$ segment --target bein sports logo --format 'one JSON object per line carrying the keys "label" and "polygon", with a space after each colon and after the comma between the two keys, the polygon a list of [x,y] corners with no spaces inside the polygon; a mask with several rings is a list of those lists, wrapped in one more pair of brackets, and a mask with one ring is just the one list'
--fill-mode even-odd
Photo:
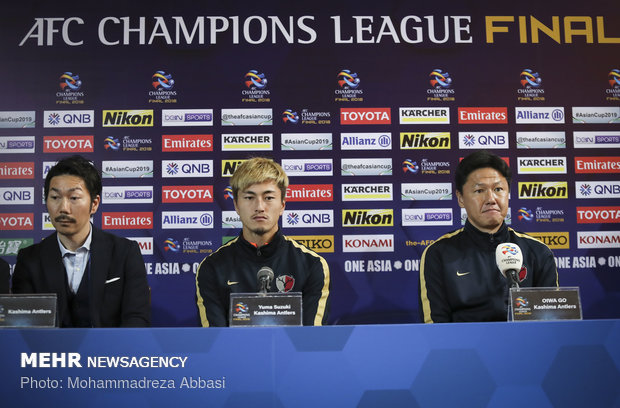
{"label": "bein sports logo", "polygon": [[338,84],[340,88],[345,89],[355,89],[359,86],[360,82],[360,78],[358,78],[358,73],[353,73],[347,69],[342,69],[338,74]]}
{"label": "bein sports logo", "polygon": [[174,86],[175,82],[171,74],[168,74],[163,71],[157,71],[152,77],[152,86],[157,90],[171,90]]}
{"label": "bein sports logo", "polygon": [[59,85],[62,90],[66,92],[74,92],[79,91],[82,85],[82,81],[80,79],[78,74],[74,74],[71,72],[64,72],[60,77],[60,83]]}
{"label": "bein sports logo", "polygon": [[299,116],[296,111],[295,113],[290,109],[286,109],[283,113],[282,118],[284,123],[285,123],[289,122],[293,124],[297,124],[299,120]]}
{"label": "bein sports logo", "polygon": [[433,88],[438,89],[442,89],[440,88],[446,89],[450,87],[452,83],[452,79],[448,72],[444,72],[440,69],[434,69],[430,74],[430,84]]}
{"label": "bein sports logo", "polygon": [[407,159],[403,162],[403,166],[402,168],[404,173],[410,172],[416,174],[420,171],[420,167],[417,163],[417,162],[410,160],[412,159]]}
{"label": "bein sports logo", "polygon": [[252,89],[262,89],[266,88],[268,81],[264,73],[259,73],[255,70],[249,70],[245,75],[245,84],[247,88]]}
{"label": "bein sports logo", "polygon": [[541,86],[542,80],[538,72],[534,72],[530,69],[525,69],[520,74],[520,78],[521,85],[525,88],[537,88]]}

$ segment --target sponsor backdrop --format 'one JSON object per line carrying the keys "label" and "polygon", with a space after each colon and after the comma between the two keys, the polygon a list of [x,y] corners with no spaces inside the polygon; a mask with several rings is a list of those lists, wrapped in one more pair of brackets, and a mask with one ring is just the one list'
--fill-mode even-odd
{"label": "sponsor backdrop", "polygon": [[417,322],[418,271],[422,251],[439,236],[461,226],[465,218],[454,197],[453,173],[460,158],[476,149],[486,148],[506,158],[514,174],[508,223],[539,238],[554,250],[562,286],[580,286],[585,318],[620,318],[620,60],[620,19],[611,1],[594,1],[584,5],[550,1],[531,10],[521,4],[505,5],[490,1],[450,3],[439,12],[434,5],[388,0],[371,5],[343,1],[283,5],[268,1],[255,8],[226,2],[136,4],[109,2],[99,5],[76,4],[62,9],[46,2],[20,1],[4,7],[0,25],[3,84],[0,103],[0,255],[14,265],[18,249],[38,241],[53,230],[42,197],[43,177],[59,156],[82,153],[102,169],[104,181],[102,204],[93,221],[97,227],[139,241],[147,268],[155,326],[197,326],[194,280],[199,262],[240,231],[228,182],[238,163],[253,155],[265,155],[281,163],[291,178],[282,224],[284,232],[325,256],[332,270],[332,323]]}

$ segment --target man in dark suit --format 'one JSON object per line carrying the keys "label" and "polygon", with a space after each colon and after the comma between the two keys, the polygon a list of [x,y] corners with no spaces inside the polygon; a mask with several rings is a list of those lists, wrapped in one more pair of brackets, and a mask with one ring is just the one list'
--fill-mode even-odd
{"label": "man in dark suit", "polygon": [[19,251],[12,281],[12,293],[56,293],[58,297],[58,323],[62,327],[149,327],[150,321],[149,290],[144,263],[137,243],[99,230],[91,224],[90,218],[97,210],[100,203],[102,187],[100,174],[89,161],[79,156],[73,156],[62,160],[51,168],[45,180],[44,190],[45,200],[49,215],[56,232],[36,244]]}
{"label": "man in dark suit", "polygon": [[10,267],[8,263],[4,260],[0,258],[0,293],[9,293],[10,270]]}

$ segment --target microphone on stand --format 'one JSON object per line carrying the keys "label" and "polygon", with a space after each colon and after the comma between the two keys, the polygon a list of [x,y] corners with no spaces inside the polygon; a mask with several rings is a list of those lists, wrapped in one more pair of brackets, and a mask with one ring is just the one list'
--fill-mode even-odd
{"label": "microphone on stand", "polygon": [[503,276],[510,281],[510,287],[519,288],[519,283],[518,272],[521,268],[523,263],[523,255],[519,246],[513,243],[508,242],[506,243],[500,243],[496,249],[496,264]]}
{"label": "microphone on stand", "polygon": [[268,293],[270,285],[274,277],[274,273],[272,269],[266,266],[264,266],[258,271],[257,276],[259,289],[258,292],[261,293]]}

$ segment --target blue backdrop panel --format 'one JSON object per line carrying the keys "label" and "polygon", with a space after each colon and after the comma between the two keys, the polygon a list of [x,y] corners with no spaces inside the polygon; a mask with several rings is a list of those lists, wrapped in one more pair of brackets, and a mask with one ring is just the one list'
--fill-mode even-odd
{"label": "blue backdrop panel", "polygon": [[[17,248],[37,242],[51,231],[42,197],[43,175],[57,158],[79,151],[107,171],[104,200],[93,221],[96,226],[140,241],[149,275],[154,326],[198,326],[194,275],[200,261],[227,238],[238,234],[227,186],[235,163],[252,155],[266,155],[288,166],[292,185],[308,195],[288,202],[283,232],[322,252],[332,271],[331,324],[416,322],[419,261],[423,250],[436,238],[461,226],[463,218],[454,195],[453,176],[459,159],[477,148],[486,148],[508,159],[514,175],[508,220],[515,229],[534,234],[550,245],[557,259],[561,285],[580,286],[585,318],[620,318],[620,277],[620,186],[618,168],[620,145],[620,20],[616,2],[599,0],[582,3],[547,1],[533,9],[518,3],[448,1],[440,10],[433,4],[393,0],[364,4],[349,1],[300,3],[260,2],[260,7],[236,2],[120,2],[115,0],[95,5],[78,3],[62,9],[50,2],[27,0],[5,5],[0,20],[0,74],[3,79],[0,106],[0,255],[14,265]],[[111,126],[104,111],[144,113],[153,120],[146,126]],[[273,120],[229,126],[228,109],[244,109],[252,115],[269,109]],[[463,121],[463,114],[489,109],[503,117],[498,121]],[[384,163],[392,167],[364,175],[342,169],[346,166]],[[410,117],[408,111],[447,112],[444,124]],[[388,194],[378,198],[367,192],[350,195],[344,188],[377,185]],[[291,134],[314,142],[292,151],[284,141]],[[531,114],[564,112],[560,119],[533,120]],[[187,224],[168,222],[170,214],[195,219]],[[107,217],[123,218],[126,225],[105,225]],[[166,118],[198,113],[186,122]],[[244,137],[245,143],[236,143],[224,135]],[[584,161],[598,168],[583,171]],[[371,149],[360,140],[376,141]],[[148,224],[137,229],[138,218]],[[367,215],[355,222],[353,214]],[[34,116],[24,123],[14,120]]]}

